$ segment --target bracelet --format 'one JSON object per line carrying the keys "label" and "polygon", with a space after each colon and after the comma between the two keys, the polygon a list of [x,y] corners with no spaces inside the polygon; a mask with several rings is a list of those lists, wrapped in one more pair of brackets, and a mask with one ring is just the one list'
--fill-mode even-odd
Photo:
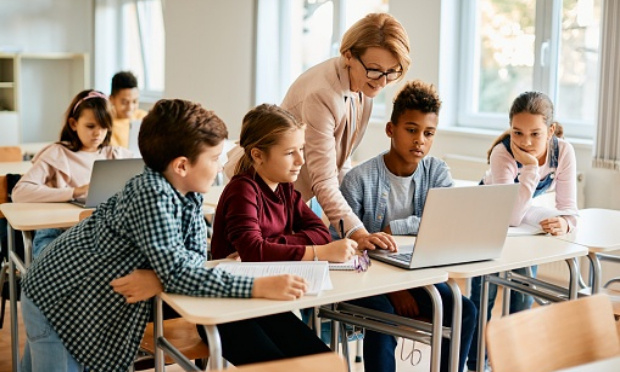
{"label": "bracelet", "polygon": [[311,246],[313,251],[314,257],[313,261],[317,261],[319,260],[317,254],[316,246],[314,245]]}

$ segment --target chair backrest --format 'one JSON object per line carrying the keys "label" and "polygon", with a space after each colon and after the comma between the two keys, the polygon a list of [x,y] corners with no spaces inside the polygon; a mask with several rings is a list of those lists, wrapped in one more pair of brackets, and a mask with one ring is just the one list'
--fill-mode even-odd
{"label": "chair backrest", "polygon": [[515,372],[536,371],[540,372],[553,371],[619,355],[620,351],[620,343],[615,323],[611,304],[606,295],[596,295],[581,299],[537,308],[490,321],[487,330],[487,344],[491,363],[494,372]]}
{"label": "chair backrest", "polygon": [[0,146],[0,162],[18,162],[23,160],[21,149],[20,147],[16,146]]}

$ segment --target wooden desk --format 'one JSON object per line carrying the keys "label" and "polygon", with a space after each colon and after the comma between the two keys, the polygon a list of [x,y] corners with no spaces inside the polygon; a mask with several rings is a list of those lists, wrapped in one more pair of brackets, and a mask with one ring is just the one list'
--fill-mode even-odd
{"label": "wooden desk", "polygon": [[[204,325],[209,340],[210,356],[214,362],[212,366],[220,369],[222,365],[220,340],[216,325],[241,320],[334,303],[416,287],[429,287],[431,291],[435,291],[435,296],[431,295],[435,302],[434,335],[441,335],[441,325],[442,311],[441,300],[433,285],[447,280],[447,272],[437,269],[429,269],[410,271],[401,269],[378,262],[374,262],[366,273],[358,273],[354,271],[331,271],[330,274],[334,289],[325,291],[316,296],[305,296],[295,301],[279,301],[260,299],[205,298],[163,293],[160,297],[189,322]],[[158,347],[156,354],[156,371],[164,371],[162,342],[155,342]],[[161,340],[161,313],[156,305],[155,340]],[[434,350],[439,352],[441,337],[434,337],[435,345]],[[439,371],[438,352],[436,363],[431,363],[433,370]],[[218,262],[209,262],[208,265],[214,265]]]}
{"label": "wooden desk", "polygon": [[582,365],[564,369],[557,371],[558,372],[615,372],[620,371],[620,356],[615,357],[598,361],[589,363]]}
{"label": "wooden desk", "polygon": [[609,251],[620,250],[620,211],[616,210],[602,209],[596,209],[584,209],[579,211],[580,216],[577,227],[572,233],[556,237],[559,239],[575,243],[587,247],[589,251],[588,257],[592,266],[592,293],[598,293],[600,289],[602,277],[602,271],[600,261],[596,253],[611,252]]}
{"label": "wooden desk", "polygon": [[27,245],[25,249],[24,263],[15,252],[15,243],[13,239],[13,230],[28,231],[49,228],[68,228],[78,223],[80,213],[86,209],[67,203],[6,203],[0,205],[0,209],[7,220],[7,227],[9,252],[9,276],[10,298],[11,332],[12,361],[13,371],[19,371],[19,351],[17,311],[17,293],[15,273],[17,267],[24,275],[31,260],[31,246]]}
{"label": "wooden desk", "polygon": [[336,372],[347,372],[347,367],[343,359],[337,353],[324,353],[320,354],[275,361],[254,364],[237,367],[234,371],[245,372],[309,372],[323,371]]}
{"label": "wooden desk", "polygon": [[214,208],[217,206],[220,197],[223,192],[225,186],[221,185],[217,185],[219,186],[211,186],[208,192],[204,194],[203,206],[209,206]]}
{"label": "wooden desk", "polygon": [[0,175],[11,174],[25,174],[32,166],[32,161],[22,161],[20,162],[0,162]]}

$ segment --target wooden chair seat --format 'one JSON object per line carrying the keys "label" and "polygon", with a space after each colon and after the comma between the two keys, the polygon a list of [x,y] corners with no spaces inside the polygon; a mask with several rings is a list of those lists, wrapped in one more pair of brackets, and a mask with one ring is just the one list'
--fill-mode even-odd
{"label": "wooden chair seat", "polygon": [[490,321],[487,328],[487,343],[490,361],[494,372],[526,372],[535,371],[542,372],[553,371],[620,355],[620,344],[612,311],[612,307],[608,296],[598,294],[577,300],[540,307]]}
{"label": "wooden chair seat", "polygon": [[610,301],[611,301],[615,319],[620,321],[620,290],[616,289],[608,288],[601,288],[600,293],[605,294],[609,297]]}
{"label": "wooden chair seat", "polygon": [[[199,335],[195,324],[190,323],[181,318],[163,320],[163,333],[168,341],[177,349],[190,360],[205,359],[209,357],[209,348],[202,340]],[[147,326],[141,343],[140,348],[154,355],[155,349],[153,328],[153,324],[151,321]],[[166,364],[174,363],[173,359],[166,355],[165,360]]]}

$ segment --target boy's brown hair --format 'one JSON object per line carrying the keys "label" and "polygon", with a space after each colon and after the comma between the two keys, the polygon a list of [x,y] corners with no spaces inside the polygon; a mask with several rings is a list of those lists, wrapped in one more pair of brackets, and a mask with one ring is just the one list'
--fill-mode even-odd
{"label": "boy's brown hair", "polygon": [[154,171],[163,172],[171,161],[177,157],[186,156],[193,165],[205,147],[215,146],[228,137],[226,125],[213,111],[207,110],[199,104],[179,99],[163,99],[158,101],[143,119],[138,138],[138,145],[145,164]]}
{"label": "boy's brown hair", "polygon": [[407,82],[397,95],[393,102],[393,109],[390,120],[393,124],[397,124],[400,117],[406,110],[417,110],[426,113],[433,113],[438,114],[442,103],[433,85],[419,80],[412,80],[414,81]]}

